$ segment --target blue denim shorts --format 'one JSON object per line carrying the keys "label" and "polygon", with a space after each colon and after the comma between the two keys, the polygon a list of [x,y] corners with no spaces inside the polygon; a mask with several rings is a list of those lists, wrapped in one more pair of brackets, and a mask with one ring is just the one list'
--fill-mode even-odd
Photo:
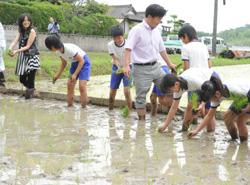
{"label": "blue denim shorts", "polygon": [[[165,96],[165,94],[161,92],[159,88],[155,85],[154,86],[152,92],[154,93],[158,96]],[[171,73],[170,72],[167,66],[163,66],[161,67],[163,71],[167,74]]]}
{"label": "blue denim shorts", "polygon": [[119,89],[119,87],[122,80],[123,82],[123,86],[126,87],[130,86],[130,82],[131,83],[128,77],[123,74],[124,73],[118,74],[116,74],[116,72],[118,69],[118,67],[117,66],[113,64],[112,67],[112,71],[110,84],[110,88],[114,90]]}
{"label": "blue denim shorts", "polygon": [[[82,80],[89,80],[91,71],[91,65],[89,57],[86,54],[83,58],[84,60],[84,64],[77,77],[77,79]],[[72,62],[71,64],[70,71],[71,76],[75,71],[76,70],[79,63],[80,62]]]}

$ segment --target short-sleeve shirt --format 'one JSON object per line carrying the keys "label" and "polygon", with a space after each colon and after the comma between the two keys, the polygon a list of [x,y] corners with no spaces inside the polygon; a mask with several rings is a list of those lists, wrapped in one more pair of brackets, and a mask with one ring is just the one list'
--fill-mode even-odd
{"label": "short-sleeve shirt", "polygon": [[163,42],[159,29],[155,28],[153,29],[147,24],[145,20],[143,20],[143,22],[138,24],[130,30],[127,41],[124,48],[132,50],[131,53],[131,59],[132,63],[146,63],[150,62],[157,61],[159,52],[165,51],[164,43]]}
{"label": "short-sleeve shirt", "polygon": [[124,42],[121,46],[117,45],[116,45],[114,41],[110,41],[108,44],[108,51],[111,56],[112,54],[116,57],[117,57],[121,66],[125,66],[125,61],[124,63],[125,59],[124,57],[125,51],[125,46],[126,40],[124,40]]}
{"label": "short-sleeve shirt", "polygon": [[180,89],[180,91],[173,94],[173,98],[176,99],[180,99],[182,95],[185,91],[193,91],[200,90],[203,83],[206,81],[210,80],[211,76],[216,72],[214,70],[207,68],[190,68],[185,71],[178,77],[180,77],[187,81],[187,89]]}
{"label": "short-sleeve shirt", "polygon": [[250,82],[243,79],[233,79],[229,81],[223,81],[223,84],[226,85],[229,91],[230,92],[241,95],[246,96],[247,96],[248,93],[250,89]]}
{"label": "short-sleeve shirt", "polygon": [[67,61],[75,62],[77,61],[73,58],[75,57],[79,54],[82,57],[84,57],[86,54],[81,48],[74,44],[68,43],[63,43],[64,47],[64,53],[62,53],[59,51],[56,52],[58,56],[62,58]]}
{"label": "short-sleeve shirt", "polygon": [[[250,96],[250,93],[249,95],[250,89],[250,83],[245,80],[241,79],[233,79],[231,80],[223,81],[223,83],[228,89],[230,93],[233,93],[245,96],[247,96],[249,100]],[[221,101],[217,102],[211,102],[211,107],[214,107],[215,108],[219,106]]]}
{"label": "short-sleeve shirt", "polygon": [[209,68],[209,64],[208,63],[209,59],[209,55],[207,47],[202,43],[198,41],[193,41],[186,44],[184,44],[182,48],[181,55],[181,59],[184,61],[188,61],[189,63],[190,68],[195,67],[205,68]]}
{"label": "short-sleeve shirt", "polygon": [[60,27],[58,23],[56,25],[55,22],[51,23],[49,23],[48,28],[49,33],[53,34],[51,33],[57,33],[58,35],[60,28]]}

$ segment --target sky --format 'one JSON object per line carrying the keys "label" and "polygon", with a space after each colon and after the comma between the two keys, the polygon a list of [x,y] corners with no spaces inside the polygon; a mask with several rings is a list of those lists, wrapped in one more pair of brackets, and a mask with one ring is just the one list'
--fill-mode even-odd
{"label": "sky", "polygon": [[[168,11],[166,16],[164,17],[163,22],[166,26],[169,19],[169,15],[177,15],[179,19],[182,19],[194,26],[197,31],[202,31],[212,33],[213,27],[213,18],[214,0],[154,0],[96,0],[97,2],[104,3],[110,5],[132,4],[136,11],[145,11],[146,7],[151,4],[156,3],[161,5]],[[250,24],[250,15],[249,11],[250,5],[250,0],[226,0],[226,5],[223,5],[223,0],[218,0],[218,21],[217,30],[218,32],[238,27],[245,26],[246,24]]]}

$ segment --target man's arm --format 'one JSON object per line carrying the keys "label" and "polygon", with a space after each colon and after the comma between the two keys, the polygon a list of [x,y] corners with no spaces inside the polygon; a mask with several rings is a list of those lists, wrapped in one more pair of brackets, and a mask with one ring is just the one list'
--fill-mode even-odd
{"label": "man's arm", "polygon": [[209,68],[213,67],[212,66],[212,62],[209,58],[208,63]]}
{"label": "man's arm", "polygon": [[126,48],[125,51],[125,60],[124,73],[128,78],[130,74],[130,69],[129,65],[131,62],[131,58],[130,60],[131,56],[131,49]]}
{"label": "man's arm", "polygon": [[161,51],[160,54],[163,59],[166,63],[171,69],[175,69],[176,65],[172,63],[170,59],[165,50],[163,51]]}

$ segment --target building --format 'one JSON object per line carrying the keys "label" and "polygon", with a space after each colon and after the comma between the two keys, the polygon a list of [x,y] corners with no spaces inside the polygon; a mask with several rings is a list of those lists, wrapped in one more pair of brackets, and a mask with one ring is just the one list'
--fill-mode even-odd
{"label": "building", "polygon": [[[108,15],[116,18],[116,19],[119,23],[123,29],[125,34],[127,34],[132,27],[136,24],[142,22],[144,17],[145,17],[145,12],[137,12],[131,4],[128,5],[117,5],[109,6]],[[170,32],[170,28],[171,27],[162,25],[162,29],[161,30],[163,34],[166,34]]]}
{"label": "building", "polygon": [[142,22],[142,21],[145,16],[145,12],[137,12],[132,5],[133,4],[128,4],[130,5],[117,5],[109,6],[108,15],[116,18],[116,19],[124,30],[124,33],[127,34],[132,27],[136,24]]}

